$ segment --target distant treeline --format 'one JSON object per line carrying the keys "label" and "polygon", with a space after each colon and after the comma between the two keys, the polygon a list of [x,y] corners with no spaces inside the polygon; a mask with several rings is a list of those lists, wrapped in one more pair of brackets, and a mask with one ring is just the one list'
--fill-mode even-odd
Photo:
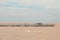
{"label": "distant treeline", "polygon": [[56,25],[54,24],[45,24],[41,23],[38,23],[34,24],[6,24],[4,25],[5,24],[2,25],[1,23],[0,27],[54,27]]}

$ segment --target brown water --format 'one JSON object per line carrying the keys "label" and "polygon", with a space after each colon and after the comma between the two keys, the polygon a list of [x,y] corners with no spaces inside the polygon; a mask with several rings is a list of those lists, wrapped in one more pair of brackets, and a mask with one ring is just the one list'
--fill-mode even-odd
{"label": "brown water", "polygon": [[[60,40],[60,24],[55,24],[55,27],[0,27],[0,40]],[[0,23],[0,24],[4,24],[2,23]]]}

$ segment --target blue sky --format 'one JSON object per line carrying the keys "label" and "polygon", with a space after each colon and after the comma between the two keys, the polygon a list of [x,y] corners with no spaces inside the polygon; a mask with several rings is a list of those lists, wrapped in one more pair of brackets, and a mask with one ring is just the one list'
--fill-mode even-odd
{"label": "blue sky", "polygon": [[0,2],[0,22],[40,22],[47,23],[51,22],[55,23],[56,22],[60,22],[60,4],[59,0],[3,0],[1,1]]}

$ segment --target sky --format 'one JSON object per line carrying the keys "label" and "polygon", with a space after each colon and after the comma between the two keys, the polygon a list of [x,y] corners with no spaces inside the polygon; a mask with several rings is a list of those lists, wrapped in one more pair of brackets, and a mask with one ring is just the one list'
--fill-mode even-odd
{"label": "sky", "polygon": [[0,0],[0,22],[36,22],[49,23],[53,22],[54,23],[60,22],[60,0]]}

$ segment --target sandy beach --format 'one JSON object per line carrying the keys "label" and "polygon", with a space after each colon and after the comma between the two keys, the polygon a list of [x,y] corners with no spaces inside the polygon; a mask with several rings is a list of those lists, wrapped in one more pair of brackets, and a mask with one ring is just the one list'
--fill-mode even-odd
{"label": "sandy beach", "polygon": [[[0,27],[0,40],[60,40],[60,23],[55,23],[55,27]],[[0,23],[1,24],[8,24],[6,23]],[[7,23],[10,24],[16,24],[14,23]]]}

